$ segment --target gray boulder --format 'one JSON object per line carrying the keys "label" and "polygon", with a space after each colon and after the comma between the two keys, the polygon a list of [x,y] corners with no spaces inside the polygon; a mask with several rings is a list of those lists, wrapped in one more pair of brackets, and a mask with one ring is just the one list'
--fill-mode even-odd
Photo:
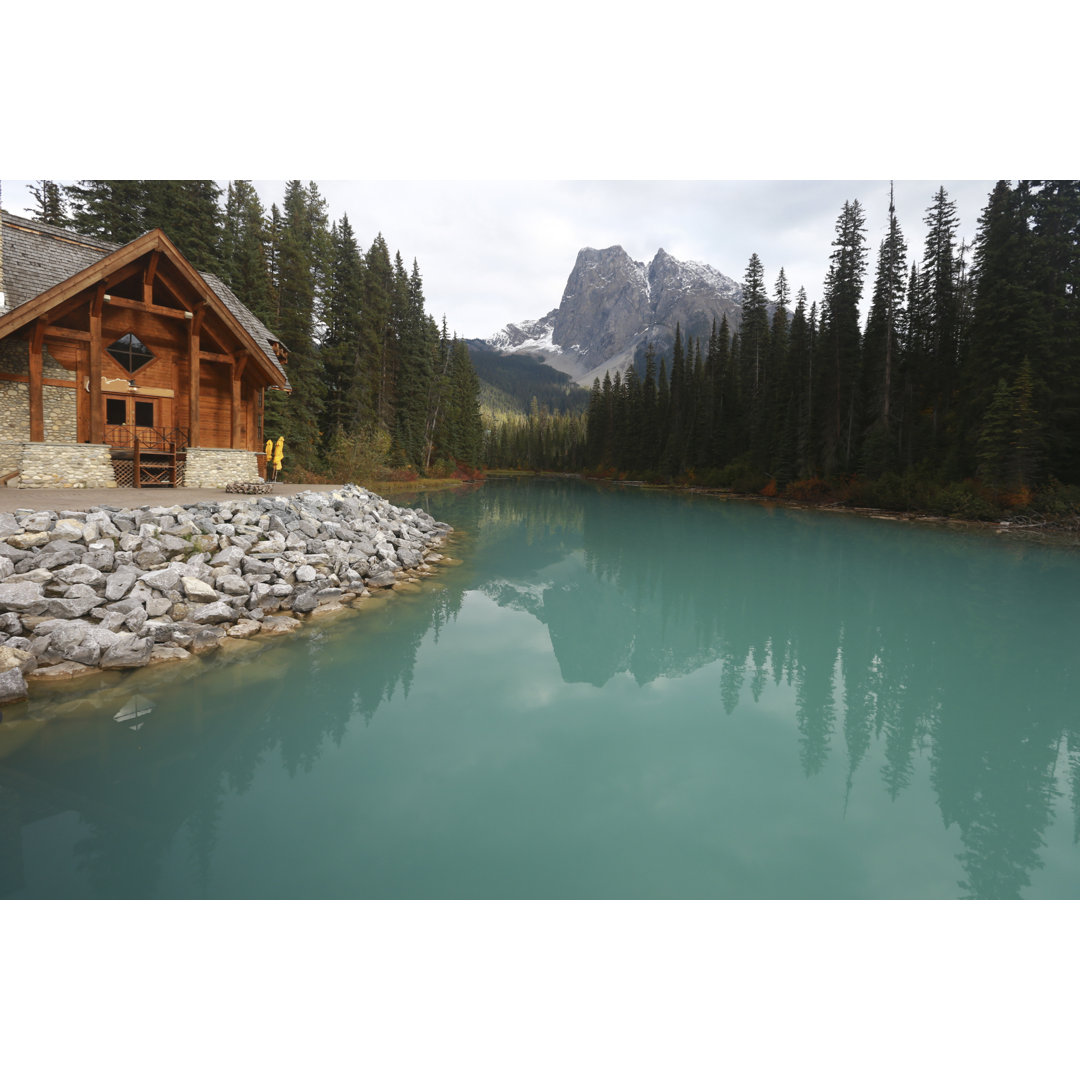
{"label": "gray boulder", "polygon": [[102,652],[98,665],[105,669],[124,669],[144,667],[149,661],[154,644],[149,638],[142,637],[135,633],[117,634],[117,640]]}
{"label": "gray boulder", "polygon": [[17,667],[13,667],[0,673],[0,704],[6,704],[25,700],[28,696],[28,688],[23,672]]}
{"label": "gray boulder", "polygon": [[44,612],[46,604],[42,585],[34,582],[18,582],[14,583],[2,582],[0,586],[0,609],[13,612],[38,615]]}

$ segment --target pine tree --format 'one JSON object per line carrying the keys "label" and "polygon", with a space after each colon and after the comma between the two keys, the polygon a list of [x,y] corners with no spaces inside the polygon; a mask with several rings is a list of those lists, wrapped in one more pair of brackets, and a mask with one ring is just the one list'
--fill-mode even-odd
{"label": "pine tree", "polygon": [[222,229],[221,252],[221,275],[235,294],[264,324],[271,326],[276,323],[276,303],[274,299],[271,272],[268,259],[272,247],[265,211],[254,187],[248,181],[238,180],[228,185]]}
{"label": "pine tree", "polygon": [[268,394],[266,428],[269,433],[278,429],[292,448],[295,462],[303,468],[317,468],[325,394],[323,365],[314,337],[321,302],[318,298],[324,277],[326,253],[326,206],[314,185],[304,188],[298,180],[287,183],[277,247],[279,330],[289,349],[289,376],[292,392],[286,399],[276,394]]}
{"label": "pine tree", "polygon": [[690,386],[688,380],[685,354],[680,326],[677,322],[674,336],[668,403],[668,416],[664,431],[664,448],[661,460],[661,470],[670,475],[675,475],[683,470],[687,433]]}
{"label": "pine tree", "polygon": [[770,330],[769,365],[772,375],[768,403],[768,418],[769,436],[764,445],[767,472],[784,482],[793,478],[797,469],[797,383],[791,361],[790,317],[787,310],[790,294],[784,269],[780,269],[775,288],[775,309]]}
{"label": "pine tree", "polygon": [[1080,339],[1080,180],[1047,180],[1031,182],[1032,266],[1030,280],[1038,304],[1036,336],[1028,345],[1033,371],[1035,403],[1045,418],[1048,465],[1053,475],[1080,477],[1080,366],[1077,362],[1077,344]]}
{"label": "pine tree", "polygon": [[874,288],[864,339],[864,395],[869,426],[863,452],[863,467],[868,474],[875,476],[895,467],[898,441],[894,435],[896,383],[901,360],[901,343],[904,337],[905,289],[907,274],[907,248],[896,216],[892,187],[890,183],[889,222],[886,235],[879,248]]}
{"label": "pine tree", "polygon": [[[359,349],[349,397],[354,426],[363,429],[377,424],[389,432],[393,423],[393,395],[390,377],[392,366],[391,318],[394,284],[393,271],[386,243],[381,233],[376,236],[364,258],[364,266]],[[448,354],[444,363],[449,364],[452,357]]]}
{"label": "pine tree", "polygon": [[432,318],[425,313],[423,287],[418,265],[415,260],[408,284],[407,308],[401,325],[399,346],[400,357],[397,394],[396,439],[399,454],[405,463],[418,463],[423,460],[426,411],[425,406],[437,359],[438,349],[438,327]]}
{"label": "pine tree", "polygon": [[141,182],[140,233],[159,227],[179,249],[193,266],[202,271],[218,273],[223,269],[220,258],[222,231],[221,189],[215,182],[208,180],[152,180]]}
{"label": "pine tree", "polygon": [[479,410],[479,383],[470,359],[466,343],[455,336],[451,345],[449,400],[436,435],[436,441],[444,458],[472,467],[479,466],[483,440],[483,428]]}
{"label": "pine tree", "polygon": [[326,280],[325,328],[320,345],[326,392],[322,429],[326,438],[342,435],[356,436],[349,408],[349,393],[359,348],[363,266],[362,257],[346,214],[340,221],[333,224],[330,231],[331,261]]}
{"label": "pine tree", "polygon": [[118,244],[126,244],[145,232],[143,212],[144,189],[142,180],[88,180],[64,188],[63,193],[70,207],[70,225],[76,231],[84,235],[97,237]]}
{"label": "pine tree", "polygon": [[645,350],[645,373],[641,391],[641,414],[640,441],[638,454],[639,468],[650,471],[658,468],[659,454],[659,433],[657,372],[654,346],[650,341]]}
{"label": "pine tree", "polygon": [[812,361],[811,335],[806,293],[801,286],[796,295],[796,303],[789,329],[788,361],[791,380],[793,385],[792,394],[794,402],[794,474],[806,476],[809,472],[808,449],[811,399],[810,376]]}
{"label": "pine tree", "polygon": [[48,180],[42,180],[38,186],[30,185],[30,191],[34,198],[36,204],[36,208],[32,215],[33,219],[52,226],[63,227],[67,225],[67,201],[62,187],[54,181]]}
{"label": "pine tree", "polygon": [[921,270],[922,301],[920,313],[923,351],[914,376],[923,389],[923,409],[929,413],[932,451],[939,459],[955,428],[954,397],[958,382],[959,356],[959,318],[955,252],[955,238],[958,221],[955,204],[948,197],[944,188],[940,186],[923,220],[928,227]]}
{"label": "pine tree", "polygon": [[820,333],[821,380],[826,393],[822,435],[825,468],[828,473],[852,471],[857,459],[856,437],[861,433],[861,337],[859,329],[859,305],[861,301],[866,263],[866,252],[864,215],[860,204],[855,200],[844,204],[836,225],[836,236],[825,285]]}
{"label": "pine tree", "polygon": [[978,442],[979,473],[985,481],[997,487],[1018,490],[1032,485],[1038,476],[1043,447],[1042,429],[1034,405],[1034,382],[1030,361],[1024,360],[1011,387],[1003,377],[999,380],[990,404],[984,416]]}

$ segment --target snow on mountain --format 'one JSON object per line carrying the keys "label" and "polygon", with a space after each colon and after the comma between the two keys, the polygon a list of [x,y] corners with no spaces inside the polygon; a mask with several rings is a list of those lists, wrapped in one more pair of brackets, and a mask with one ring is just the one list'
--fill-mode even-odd
{"label": "snow on mountain", "polygon": [[609,371],[625,369],[649,342],[661,353],[669,350],[678,324],[684,339],[709,336],[714,319],[717,323],[726,315],[732,330],[738,325],[741,296],[740,284],[704,263],[677,259],[660,249],[648,264],[635,261],[619,245],[600,250],[583,247],[568,278],[559,307],[539,319],[509,325],[486,340],[489,347],[504,353],[537,353],[544,363],[570,375],[582,386]]}

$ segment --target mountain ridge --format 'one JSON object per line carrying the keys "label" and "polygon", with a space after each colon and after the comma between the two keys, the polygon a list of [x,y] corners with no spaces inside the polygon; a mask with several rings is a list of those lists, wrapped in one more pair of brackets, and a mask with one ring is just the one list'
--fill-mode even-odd
{"label": "mountain ridge", "polygon": [[677,324],[684,339],[709,336],[714,319],[717,323],[726,315],[732,330],[738,323],[741,310],[742,286],[704,262],[677,259],[661,247],[648,263],[633,260],[619,244],[602,249],[586,247],[579,250],[558,307],[539,318],[508,324],[483,342],[489,349],[505,355],[530,354],[585,387],[608,372],[626,369],[650,342],[661,353],[670,349]]}

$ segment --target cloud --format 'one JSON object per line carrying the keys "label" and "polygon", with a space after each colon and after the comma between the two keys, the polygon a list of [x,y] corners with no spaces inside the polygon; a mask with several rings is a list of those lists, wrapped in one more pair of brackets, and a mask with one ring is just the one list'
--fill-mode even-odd
{"label": "cloud", "polygon": [[[760,256],[770,291],[782,265],[793,294],[802,285],[811,301],[820,300],[837,220],[845,200],[858,199],[865,209],[870,254],[865,295],[871,293],[877,249],[887,225],[889,181],[746,180],[315,180],[334,220],[347,215],[360,246],[366,250],[379,232],[410,269],[415,258],[423,278],[427,310],[461,337],[486,337],[510,322],[540,317],[558,305],[579,248],[621,245],[633,259],[647,263],[661,247],[680,259],[704,262],[740,282],[752,252]],[[909,260],[921,260],[926,228],[922,219],[938,187],[943,185],[957,203],[961,223],[958,237],[970,241],[994,181],[934,181],[902,180],[895,184],[897,210],[908,246]],[[24,181],[3,181],[3,206],[16,214],[33,205]],[[283,201],[286,178],[253,181],[266,207]]]}

